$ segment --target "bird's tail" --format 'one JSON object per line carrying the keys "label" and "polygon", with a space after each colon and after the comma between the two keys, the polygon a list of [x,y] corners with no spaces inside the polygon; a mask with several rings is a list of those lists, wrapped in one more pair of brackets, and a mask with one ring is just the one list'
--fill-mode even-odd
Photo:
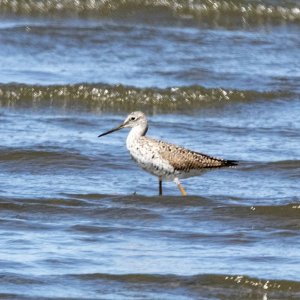
{"label": "bird's tail", "polygon": [[239,163],[239,161],[235,160],[224,160],[223,164],[222,165],[222,166],[227,167],[233,167],[238,165]]}

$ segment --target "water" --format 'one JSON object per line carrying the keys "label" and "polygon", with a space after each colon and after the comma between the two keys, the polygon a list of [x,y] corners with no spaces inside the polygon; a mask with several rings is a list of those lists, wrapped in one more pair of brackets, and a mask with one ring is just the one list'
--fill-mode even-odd
{"label": "water", "polygon": [[[0,299],[291,299],[300,299],[299,251],[300,179],[300,112],[299,91],[300,36],[299,32],[300,8],[298,1],[130,1],[117,2],[93,1],[0,1],[0,137]],[[174,183],[164,183],[164,197],[158,197],[158,180],[139,169],[130,158],[125,146],[127,129],[99,139],[99,134],[117,125],[133,110],[142,110],[148,115],[150,136],[176,143],[207,154],[240,161],[239,168],[211,171],[202,176],[181,181],[189,196],[184,199]]]}

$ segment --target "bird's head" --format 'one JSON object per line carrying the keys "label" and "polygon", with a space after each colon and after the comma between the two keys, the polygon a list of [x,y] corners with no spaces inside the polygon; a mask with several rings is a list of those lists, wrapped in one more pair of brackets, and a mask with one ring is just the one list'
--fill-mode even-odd
{"label": "bird's head", "polygon": [[146,132],[147,128],[147,119],[144,113],[140,111],[137,111],[130,113],[122,124],[104,133],[99,135],[98,137],[102,137],[103,136],[119,130],[123,128],[133,128],[139,126],[144,127]]}

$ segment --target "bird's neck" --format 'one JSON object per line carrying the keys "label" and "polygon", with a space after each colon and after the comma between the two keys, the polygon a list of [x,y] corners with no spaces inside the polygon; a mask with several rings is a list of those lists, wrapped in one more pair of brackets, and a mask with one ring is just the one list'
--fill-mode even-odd
{"label": "bird's neck", "polygon": [[129,133],[126,141],[127,147],[127,148],[138,139],[142,136],[144,136],[146,133],[148,129],[148,128],[147,124],[143,125],[140,125],[132,128]]}

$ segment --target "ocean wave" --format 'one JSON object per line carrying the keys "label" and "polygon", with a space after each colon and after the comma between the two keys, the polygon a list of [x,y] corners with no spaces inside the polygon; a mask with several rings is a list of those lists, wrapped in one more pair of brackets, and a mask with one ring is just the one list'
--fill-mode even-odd
{"label": "ocean wave", "polygon": [[69,109],[82,109],[90,111],[123,111],[127,112],[139,109],[142,107],[145,112],[165,112],[188,111],[199,108],[204,107],[225,105],[234,102],[248,102],[260,100],[271,100],[288,98],[293,95],[288,92],[261,92],[248,90],[234,90],[219,88],[207,88],[200,86],[176,87],[163,89],[151,88],[141,88],[119,85],[89,84],[61,85],[51,85],[47,86],[16,84],[2,84],[0,87],[0,106],[7,107],[57,107]]}
{"label": "ocean wave", "polygon": [[263,292],[284,292],[297,293],[299,296],[300,290],[300,283],[296,281],[280,280],[271,280],[256,278],[240,275],[230,275],[208,274],[189,276],[150,274],[112,274],[93,273],[89,274],[78,274],[70,275],[68,276],[78,278],[82,280],[91,281],[99,280],[100,281],[104,280],[129,284],[147,284],[151,285],[154,284],[162,288],[163,286],[171,288],[175,286],[178,288],[187,288],[195,290],[202,290],[206,287],[215,288],[243,288],[255,290]]}
{"label": "ocean wave", "polygon": [[[244,223],[248,220],[253,222],[253,218],[259,217],[262,222],[273,218],[269,224],[286,229],[283,225],[278,224],[278,219],[294,222],[299,219],[300,211],[300,204],[299,199],[291,199],[281,200],[287,204],[273,205],[251,204],[250,199],[240,198],[235,198],[234,203],[226,196],[207,198],[196,196],[188,196],[183,203],[182,198],[173,196],[167,196],[161,197],[153,196],[149,197],[137,195],[130,195],[126,196],[102,194],[91,194],[81,195],[63,194],[59,197],[16,198],[12,197],[0,199],[0,209],[4,208],[14,211],[22,210],[29,211],[34,207],[36,212],[44,213],[48,213],[49,207],[59,214],[65,209],[71,209],[70,214],[77,214],[77,209],[82,215],[85,211],[89,215],[92,211],[97,217],[101,216],[111,218],[140,218],[145,219],[152,218],[157,219],[161,215],[157,213],[157,208],[162,209],[161,213],[164,214],[164,210],[172,210],[173,213],[180,213],[184,208],[190,219],[194,218],[199,219],[199,215],[204,209],[207,216],[210,215],[212,219],[216,217],[240,221]],[[299,228],[298,223],[296,223],[291,229]],[[181,233],[186,233],[184,229]],[[277,220],[273,223],[274,218]]]}
{"label": "ocean wave", "polygon": [[253,172],[257,174],[257,172],[260,174],[265,174],[265,176],[278,176],[282,178],[287,179],[296,180],[300,178],[300,161],[298,160],[282,160],[284,161],[262,162],[258,162],[247,164],[241,165],[243,166],[239,168],[240,171],[245,172]]}
{"label": "ocean wave", "polygon": [[[241,275],[221,274],[204,274],[185,276],[169,274],[165,275],[157,274],[119,274],[97,273],[55,275],[31,276],[27,274],[6,273],[2,277],[2,281],[8,285],[12,284],[16,286],[27,285],[37,285],[41,287],[45,285],[61,284],[61,282],[65,282],[69,285],[88,284],[97,284],[97,292],[102,294],[106,299],[132,299],[132,290],[135,296],[142,295],[142,298],[149,299],[159,298],[163,295],[165,299],[200,299],[219,299],[221,294],[223,299],[299,299],[300,293],[300,282],[291,280],[283,280],[263,279]],[[62,299],[58,295],[51,293],[51,299]],[[14,294],[0,294],[0,298],[6,299],[4,295],[12,295],[15,300]],[[31,294],[30,299],[41,299]],[[17,294],[16,299],[24,299],[21,295]],[[92,290],[93,286],[87,286]]]}
{"label": "ocean wave", "polygon": [[[33,171],[41,173],[54,172],[62,171],[66,169],[85,169],[89,166],[93,165],[94,161],[93,159],[76,152],[62,149],[58,149],[53,151],[49,150],[41,149],[4,148],[0,148],[0,162],[2,166],[2,169],[9,170],[13,172],[19,171],[24,172],[33,172]],[[56,166],[59,165],[59,168]]]}
{"label": "ocean wave", "polygon": [[249,165],[243,167],[242,170],[244,171],[263,170],[269,170],[274,171],[272,170],[281,171],[286,171],[298,169],[300,170],[300,161],[298,160],[285,160],[281,161],[278,161],[262,163],[256,163]]}
{"label": "ocean wave", "polygon": [[293,221],[298,219],[300,215],[300,205],[297,201],[284,205],[262,205],[244,206],[246,207],[240,206],[236,206],[216,208],[216,210],[223,210],[223,213],[227,215],[232,217],[232,219],[237,218],[244,218],[244,220],[247,218],[252,218],[256,216],[268,218],[276,218],[276,221],[281,220],[285,220],[289,221],[294,224],[292,227],[287,228],[284,226],[290,224],[280,224],[280,229],[290,229],[292,230],[299,227],[298,225],[293,223]]}
{"label": "ocean wave", "polygon": [[[245,0],[241,1],[235,0],[230,0],[226,1],[222,0],[193,0],[189,1],[181,0],[125,0],[121,1],[95,0],[49,0],[45,1],[37,0],[20,0],[14,1],[0,0],[0,10],[2,15],[12,14],[17,15],[36,16],[60,16],[101,17],[110,16],[125,17],[134,14],[139,15],[140,14],[144,15],[150,12],[152,17],[165,11],[173,17],[183,19],[193,19],[217,25],[229,25],[237,22],[242,23],[255,24],[268,23],[289,22],[300,23],[300,9],[299,2],[295,0],[285,1],[271,1]],[[152,13],[155,9],[155,14]]]}

